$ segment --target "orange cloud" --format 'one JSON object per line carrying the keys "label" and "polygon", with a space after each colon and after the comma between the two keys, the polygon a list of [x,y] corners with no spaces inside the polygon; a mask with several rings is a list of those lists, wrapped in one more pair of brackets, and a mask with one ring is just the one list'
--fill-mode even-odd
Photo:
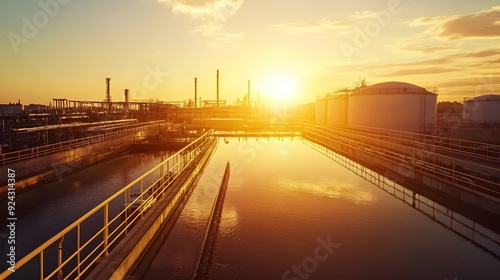
{"label": "orange cloud", "polygon": [[476,13],[461,15],[434,17],[425,17],[417,18],[408,25],[413,26],[431,25],[426,32],[429,33],[434,34],[442,38],[453,40],[467,38],[491,38],[500,37],[500,6],[496,6],[489,9],[483,10]]}
{"label": "orange cloud", "polygon": [[235,14],[244,2],[241,0],[156,0],[160,3],[164,3],[171,7],[171,8],[174,13],[178,13],[188,15],[194,18],[210,18],[224,21],[230,16]]}
{"label": "orange cloud", "polygon": [[183,14],[184,15],[201,20],[202,24],[195,29],[193,33],[202,35],[203,37],[212,38],[211,46],[217,46],[238,43],[243,39],[243,33],[232,33],[225,30],[224,24],[229,17],[237,13],[243,3],[243,0],[156,0],[160,3],[163,3],[170,7],[173,13]]}
{"label": "orange cloud", "polygon": [[436,45],[409,45],[404,47],[403,46],[402,50],[412,51],[426,54],[444,50],[450,50],[457,49],[457,47],[456,46]]}
{"label": "orange cloud", "polygon": [[421,75],[425,75],[443,73],[456,71],[458,70],[453,68],[433,67],[427,67],[425,68],[405,69],[386,74],[378,75],[380,77],[389,77],[394,78],[404,76]]}
{"label": "orange cloud", "polygon": [[277,27],[292,33],[323,33],[333,31],[350,31],[355,25],[363,23],[368,19],[372,19],[381,16],[381,12],[376,12],[369,10],[365,11],[361,11],[355,12],[355,14],[350,16],[341,18],[339,17],[329,17],[323,18],[316,20],[278,24]]}

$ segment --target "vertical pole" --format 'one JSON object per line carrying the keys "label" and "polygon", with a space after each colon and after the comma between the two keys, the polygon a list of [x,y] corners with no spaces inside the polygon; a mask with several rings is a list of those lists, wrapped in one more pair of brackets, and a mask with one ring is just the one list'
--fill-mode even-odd
{"label": "vertical pole", "polygon": [[129,207],[130,207],[129,202],[130,192],[130,188],[124,192],[124,196],[125,214],[124,212],[125,218],[125,235],[128,235],[128,214],[130,210]]}
{"label": "vertical pole", "polygon": [[77,279],[80,279],[81,267],[80,269],[81,261],[81,254],[80,250],[81,250],[80,246],[81,242],[81,228],[79,223],[77,226],[77,277],[78,275]]}
{"label": "vertical pole", "polygon": [[49,143],[49,136],[48,121],[49,117],[47,114],[46,121],[46,145],[50,144]]}
{"label": "vertical pole", "polygon": [[163,172],[164,166],[162,162],[162,165],[160,167],[160,189],[163,193],[162,189],[163,191],[164,185],[164,170]]}
{"label": "vertical pole", "polygon": [[40,254],[40,279],[43,280],[44,278],[44,251],[41,251]]}
{"label": "vertical pole", "polygon": [[194,93],[195,93],[194,102],[195,108],[197,108],[197,100],[198,102],[197,93],[197,78],[196,76],[194,82],[195,86]]}
{"label": "vertical pole", "polygon": [[128,113],[129,109],[129,89],[125,89],[124,91],[125,99],[124,109],[125,113]]}
{"label": "vertical pole", "polygon": [[109,205],[107,202],[104,206],[104,222],[103,224],[104,228],[103,235],[104,256],[106,257],[108,254],[108,249],[107,251],[108,243],[108,234],[109,234],[108,230],[109,212]]}
{"label": "vertical pole", "polygon": [[260,92],[258,92],[258,96],[257,107],[259,111],[260,105]]}
{"label": "vertical pole", "polygon": [[140,182],[140,204],[139,208],[141,213],[141,217],[142,219],[144,214],[143,211],[140,209],[142,209],[143,203],[143,179],[141,179]]}
{"label": "vertical pole", "polygon": [[64,235],[58,245],[58,266],[59,268],[58,273],[58,277],[57,275],[58,280],[61,280],[63,275],[62,266],[61,268],[62,260],[62,244],[64,239]]}
{"label": "vertical pole", "polygon": [[108,107],[108,114],[112,113],[111,112],[111,103],[110,86],[110,80],[111,80],[110,78],[106,78],[106,99]]}
{"label": "vertical pole", "polygon": [[219,107],[219,71],[217,68],[216,83],[216,107]]}
{"label": "vertical pole", "polygon": [[249,109],[251,106],[251,94],[250,92],[251,82],[252,81],[248,80],[248,94],[246,95],[249,97],[247,97]]}

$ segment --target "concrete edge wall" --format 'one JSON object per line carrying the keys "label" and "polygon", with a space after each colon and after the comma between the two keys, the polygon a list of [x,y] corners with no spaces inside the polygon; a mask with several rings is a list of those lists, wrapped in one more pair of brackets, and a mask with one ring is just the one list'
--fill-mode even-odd
{"label": "concrete edge wall", "polygon": [[333,142],[329,145],[320,141],[318,142],[315,138],[303,133],[303,137],[308,140],[324,146],[326,148],[341,152],[343,154],[347,154],[353,157],[373,164],[387,170],[395,171],[404,178],[418,184],[434,190],[443,194],[491,213],[500,216],[500,200],[493,197],[470,190],[462,186],[448,182],[443,181],[441,178],[411,170],[402,170],[401,165],[376,156],[367,152],[362,151],[340,143]]}
{"label": "concrete edge wall", "polygon": [[[19,162],[11,163],[4,166],[0,167],[0,174],[7,174],[7,169],[15,169],[16,179],[15,187],[16,191],[25,191],[31,187],[59,179],[60,180],[64,177],[98,162],[108,159],[126,152],[135,141],[158,134],[158,128],[153,127],[137,133],[139,135],[133,134],[110,140],[52,154]],[[2,200],[6,194],[8,187],[5,175],[0,185],[0,200]]]}
{"label": "concrete edge wall", "polygon": [[[125,238],[121,240],[113,250],[108,257],[104,258],[87,278],[91,279],[125,279],[127,275],[135,266],[163,226],[170,218],[169,213],[178,205],[173,205],[174,200],[166,201],[171,196],[164,196],[155,203],[153,207],[144,219],[139,221],[140,225],[136,225]],[[216,141],[210,151],[206,153],[198,163],[194,170],[191,170],[189,176],[178,191],[176,197],[180,193],[182,197],[192,186],[191,184],[203,173],[201,172],[211,157],[216,148]]]}

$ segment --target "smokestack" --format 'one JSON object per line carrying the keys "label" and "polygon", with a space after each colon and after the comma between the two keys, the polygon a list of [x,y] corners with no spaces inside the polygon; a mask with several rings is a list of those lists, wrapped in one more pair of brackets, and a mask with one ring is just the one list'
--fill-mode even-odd
{"label": "smokestack", "polygon": [[195,107],[196,109],[197,107],[197,101],[198,103],[197,96],[197,78],[196,76],[194,81],[195,87],[195,93],[194,91],[195,95],[194,99]]}
{"label": "smokestack", "polygon": [[125,99],[125,112],[128,112],[129,106],[129,89],[125,89],[124,91]]}
{"label": "smokestack", "polygon": [[110,78],[106,78],[106,99],[108,106],[108,112],[111,112],[111,103],[110,86],[110,80],[111,80]]}
{"label": "smokestack", "polygon": [[248,104],[249,108],[251,106],[250,93],[250,86],[251,82],[252,81],[248,80]]}
{"label": "smokestack", "polygon": [[260,109],[259,110],[260,107],[260,90],[258,93],[257,107],[259,111]]}
{"label": "smokestack", "polygon": [[216,106],[219,107],[219,71],[217,68],[216,84],[217,88],[216,89]]}

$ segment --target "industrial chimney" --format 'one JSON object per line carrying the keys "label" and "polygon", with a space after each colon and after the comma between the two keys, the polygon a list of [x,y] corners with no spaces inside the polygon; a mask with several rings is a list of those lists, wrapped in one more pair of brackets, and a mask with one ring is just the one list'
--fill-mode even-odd
{"label": "industrial chimney", "polygon": [[128,112],[129,110],[129,89],[125,89],[124,91],[125,99],[125,104],[124,108],[125,112]]}
{"label": "industrial chimney", "polygon": [[252,81],[248,80],[248,99],[247,97],[248,102],[248,106],[251,107],[250,90],[251,82]]}
{"label": "industrial chimney", "polygon": [[195,86],[194,93],[195,94],[194,99],[194,107],[197,108],[197,99],[198,101],[197,96],[197,78],[196,76],[194,82]]}
{"label": "industrial chimney", "polygon": [[110,82],[111,78],[106,78],[106,100],[108,107],[108,113],[111,113],[111,103],[110,86]]}
{"label": "industrial chimney", "polygon": [[219,107],[219,71],[217,68],[216,83],[216,106]]}

